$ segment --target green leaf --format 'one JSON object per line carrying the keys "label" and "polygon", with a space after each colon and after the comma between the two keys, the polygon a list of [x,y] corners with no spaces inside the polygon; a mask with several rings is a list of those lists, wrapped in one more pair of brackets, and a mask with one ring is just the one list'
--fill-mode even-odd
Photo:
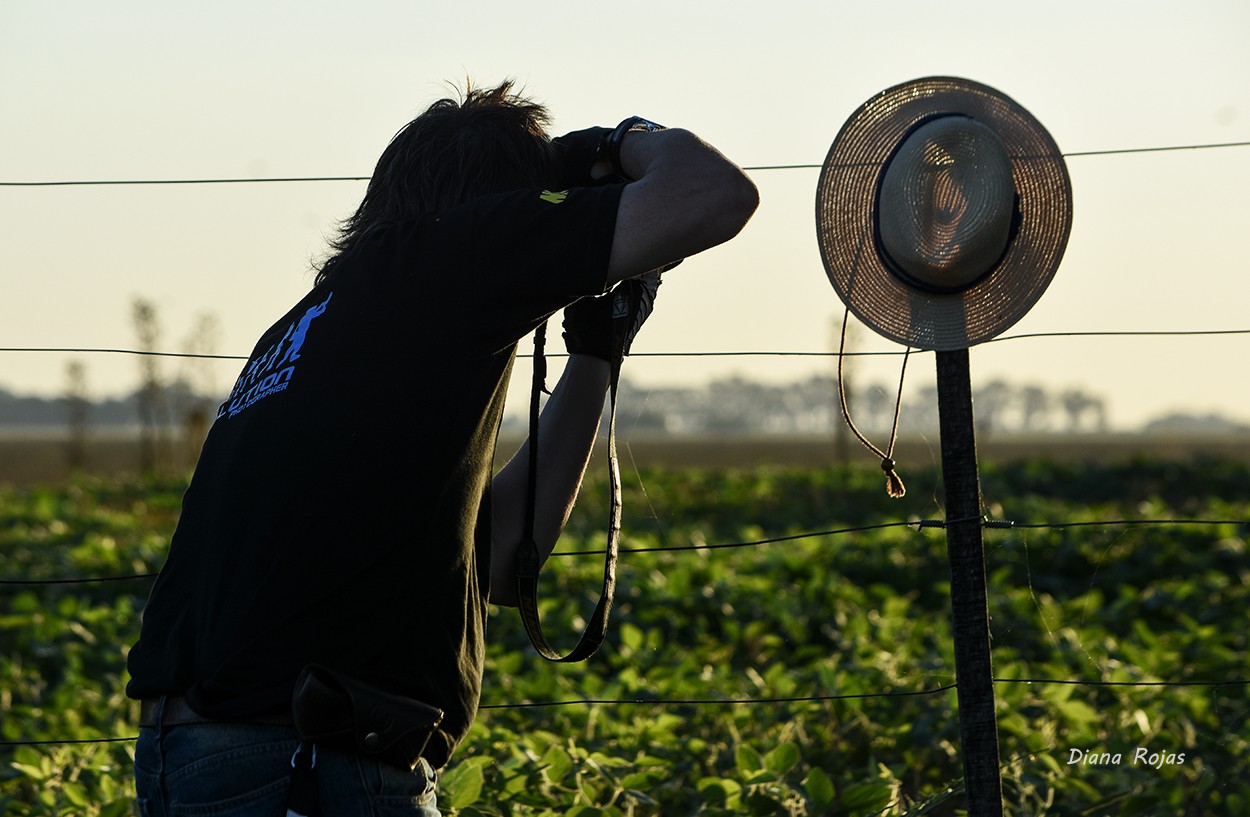
{"label": "green leaf", "polygon": [[705,778],[698,782],[696,788],[710,803],[721,804],[731,808],[736,805],[742,789],[741,785],[732,779],[714,778]]}
{"label": "green leaf", "polygon": [[892,791],[889,785],[881,783],[854,784],[846,788],[839,803],[843,810],[883,808],[889,804],[892,796]]}
{"label": "green leaf", "polygon": [[648,789],[657,784],[665,780],[669,775],[668,770],[650,770],[632,773],[620,779],[620,784],[627,789],[634,789],[639,790]]}
{"label": "green leaf", "polygon": [[636,788],[627,787],[623,791],[623,795],[638,802],[643,805],[650,806],[655,806],[660,805],[658,801],[650,795]]}
{"label": "green leaf", "polygon": [[801,753],[798,747],[791,743],[782,743],[769,752],[764,759],[766,767],[779,775],[783,775],[790,771],[801,759]]}
{"label": "green leaf", "polygon": [[1067,720],[1081,725],[1098,722],[1100,718],[1097,712],[1090,706],[1082,701],[1073,699],[1059,702],[1057,708]]}
{"label": "green leaf", "polygon": [[473,804],[479,800],[484,786],[484,776],[480,765],[465,763],[454,766],[444,774],[441,781],[444,789],[448,794],[450,806],[457,809]]}
{"label": "green leaf", "polygon": [[574,761],[563,747],[552,745],[543,756],[541,761],[544,767],[543,773],[550,782],[558,783],[565,779],[575,766]]}
{"label": "green leaf", "polygon": [[80,783],[76,781],[65,781],[62,786],[62,791],[66,798],[72,804],[81,808],[89,805],[89,800],[84,786]]}
{"label": "green leaf", "polygon": [[1052,773],[1057,774],[1063,773],[1063,768],[1058,760],[1054,756],[1047,752],[1041,752],[1036,755],[1036,761],[1050,769]]}
{"label": "green leaf", "polygon": [[739,745],[736,755],[737,766],[740,771],[746,774],[763,770],[766,768],[764,758],[752,747],[744,743]]}
{"label": "green leaf", "polygon": [[15,760],[11,763],[12,767],[17,769],[33,780],[42,781],[50,776],[51,767],[47,757],[31,746],[18,746],[14,754]]}
{"label": "green leaf", "polygon": [[804,779],[803,784],[807,797],[815,812],[824,814],[832,806],[836,796],[836,790],[829,776],[819,768],[812,768]]}
{"label": "green leaf", "polygon": [[21,772],[27,777],[33,780],[40,781],[46,778],[46,776],[41,768],[27,764],[21,763],[14,761],[9,765]]}
{"label": "green leaf", "polygon": [[133,813],[133,805],[130,798],[119,800],[115,800],[103,806],[98,817],[126,817]]}
{"label": "green leaf", "polygon": [[641,629],[633,624],[626,622],[621,625],[619,631],[619,635],[623,646],[630,652],[635,652],[642,648],[645,641],[645,635]]}

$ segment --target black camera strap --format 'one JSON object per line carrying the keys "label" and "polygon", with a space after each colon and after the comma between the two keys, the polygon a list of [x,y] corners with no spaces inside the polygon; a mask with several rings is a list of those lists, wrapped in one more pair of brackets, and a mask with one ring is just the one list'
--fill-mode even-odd
{"label": "black camera strap", "polygon": [[616,573],[621,525],[621,487],[615,439],[615,417],[621,361],[610,362],[610,383],[608,441],[608,460],[611,496],[610,513],[602,590],[598,603],[578,642],[571,652],[563,656],[549,645],[542,632],[537,597],[541,559],[534,534],[538,465],[539,406],[541,393],[545,391],[546,363],[544,351],[546,328],[545,321],[535,332],[534,340],[533,383],[531,393],[528,452],[529,468],[525,525],[525,538],[517,550],[516,567],[519,611],[526,630],[537,652],[549,661],[567,663],[583,661],[595,653],[604,641],[616,585]]}

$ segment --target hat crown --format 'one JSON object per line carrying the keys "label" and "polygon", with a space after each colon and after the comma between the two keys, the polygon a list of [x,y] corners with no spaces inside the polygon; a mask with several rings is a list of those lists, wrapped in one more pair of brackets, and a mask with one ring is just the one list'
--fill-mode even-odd
{"label": "hat crown", "polygon": [[990,274],[1002,259],[1011,240],[1016,198],[1011,161],[1001,140],[993,130],[967,115],[944,115],[931,120],[914,129],[898,146],[882,176],[876,209],[878,245],[887,267],[908,285],[938,292],[961,292]]}

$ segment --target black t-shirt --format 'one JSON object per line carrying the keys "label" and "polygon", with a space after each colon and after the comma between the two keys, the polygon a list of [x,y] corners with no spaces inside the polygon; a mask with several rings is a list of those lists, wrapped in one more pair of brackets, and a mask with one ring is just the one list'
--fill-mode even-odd
{"label": "black t-shirt", "polygon": [[489,575],[490,529],[489,483],[497,434],[517,343],[543,320],[576,298],[603,292],[621,186],[555,192],[521,191],[491,196],[456,209],[375,230],[337,264],[329,276],[262,335],[211,430],[189,487],[168,557],[145,608],[141,637],[129,655],[131,698],[183,695],[200,715],[224,719],[288,711],[295,676],[312,661],[442,708],[447,714],[426,755],[437,766],[444,763],[473,721],[480,691]]}

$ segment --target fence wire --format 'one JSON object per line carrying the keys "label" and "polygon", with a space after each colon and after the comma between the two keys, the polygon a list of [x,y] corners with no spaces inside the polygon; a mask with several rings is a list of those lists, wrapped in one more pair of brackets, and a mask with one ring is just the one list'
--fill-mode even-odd
{"label": "fence wire", "polygon": [[[860,351],[759,350],[653,352],[633,352],[630,356],[634,358],[705,357],[867,357],[914,355],[927,353],[923,351],[889,350]],[[1077,331],[1032,333],[1002,336],[988,340],[983,344],[1035,339],[1062,338],[1156,337],[1180,337],[1238,335],[1250,335],[1250,328],[1177,330]],[[211,354],[99,347],[52,347],[13,346],[0,348],[0,353],[55,353],[114,354],[193,359],[247,361],[249,356]],[[551,352],[544,355],[549,358],[568,358],[568,352]],[[523,359],[533,357],[532,353],[518,352],[517,357]]]}
{"label": "fence wire", "polygon": [[[870,693],[751,698],[621,699],[577,699],[557,701],[481,704],[481,710],[529,709],[578,706],[743,706],[831,702],[843,700],[897,698],[939,695],[958,688],[955,682],[928,689],[883,691]],[[890,528],[908,527],[920,531],[972,519],[951,520],[913,520],[793,534],[748,541],[716,544],[622,548],[622,553],[647,553],[741,549]],[[308,177],[115,180],[0,181],[0,187],[44,187],[142,185],[180,185],[368,181],[368,176],[312,176]],[[979,518],[986,529],[1060,529],[1082,527],[1149,526],[1250,526],[1250,519],[1118,519],[1072,522],[1020,522]],[[994,684],[1044,684],[1095,687],[1212,687],[1249,685],[1250,679],[1192,679],[1180,681],[1101,681],[1066,678],[995,678]],[[989,342],[1062,337],[1101,337],[1235,335],[1250,334],[1250,328],[1165,331],[1098,331],[1034,333],[1003,336]],[[117,354],[200,359],[244,361],[247,356],[206,354],[113,348],[53,347],[14,347],[0,347],[0,352],[33,353]],[[633,357],[810,356],[816,357],[902,355],[903,351],[861,352],[795,351],[638,352]],[[156,572],[112,576],[0,580],[0,586],[47,586],[113,583],[155,578]],[[1067,158],[1249,147],[1250,142],[1219,143],[1070,152],[1061,154]],[[0,741],[0,747],[100,744],[133,742],[138,736],[99,738]],[[823,165],[798,164],[745,167],[747,171],[818,169]],[[553,556],[603,555],[603,550],[556,551]],[[1020,754],[1000,765],[1004,769],[1021,758],[1039,754],[1033,751]]]}
{"label": "fence wire", "polygon": [[[814,703],[851,700],[900,698],[938,695],[958,688],[957,682],[920,690],[897,690],[867,693],[745,698],[589,698],[537,702],[480,704],[479,710],[535,709],[580,706],[697,706],[704,707]],[[974,518],[947,520],[934,519],[901,521],[785,535],[741,542],[678,546],[622,548],[622,553],[647,553],[748,548],[892,528],[910,528],[919,531],[932,528],[944,529],[947,525],[979,520]],[[1075,522],[1019,522],[979,517],[983,527],[989,529],[1062,529],[1074,527],[1170,526],[1250,526],[1250,519],[1115,519]],[[1062,678],[995,678],[994,684],[1043,684],[1091,687],[1140,687],[1144,688],[1250,686],[1250,679],[1241,678],[1164,681],[1108,681]],[[22,579],[0,579],[0,586],[34,585],[39,586],[116,582],[153,578],[156,572],[116,576],[34,580]],[[135,740],[137,736],[90,739],[0,740],[4,747],[128,742]],[[574,556],[603,555],[604,550],[555,551],[552,556]]]}
{"label": "fence wire", "polygon": [[[322,176],[203,178],[82,180],[0,181],[0,187],[58,187],[81,186],[162,186],[178,185],[303,183],[318,182],[366,182],[371,176]],[[1236,148],[1250,147],[1250,141],[1177,145],[1064,152],[1059,154],[1065,158],[1075,158]],[[741,169],[749,172],[786,170],[802,170],[821,169],[824,164],[773,164],[745,166]],[[837,164],[833,167],[854,166]]]}
{"label": "fence wire", "polygon": [[[704,550],[708,551],[751,547],[849,533],[900,527],[927,526],[944,526],[945,522],[895,522],[822,531],[793,534],[751,541],[711,544],[629,548],[621,546],[620,553],[678,552]],[[154,572],[103,577],[29,580],[25,579],[0,579],[0,586],[76,584],[113,582],[149,578],[155,578],[158,574]],[[559,551],[552,552],[551,557],[606,555],[606,549],[593,550]]]}
{"label": "fence wire", "polygon": [[[804,540],[895,528],[944,529],[949,525],[979,520],[985,529],[1062,529],[1075,527],[1164,526],[1234,526],[1250,528],[1250,519],[1116,519],[1058,523],[1052,522],[1024,523],[1007,520],[994,520],[983,517],[971,517],[966,519],[944,520],[934,519],[899,521],[791,534],[745,541],[710,544],[673,545],[649,547],[621,547],[618,552],[636,554],[723,550],[749,548]],[[46,585],[68,585],[119,582],[155,578],[159,572],[145,572],[113,576],[40,579],[0,579],[0,586]],[[571,557],[605,555],[606,549],[553,551],[550,557]]]}

